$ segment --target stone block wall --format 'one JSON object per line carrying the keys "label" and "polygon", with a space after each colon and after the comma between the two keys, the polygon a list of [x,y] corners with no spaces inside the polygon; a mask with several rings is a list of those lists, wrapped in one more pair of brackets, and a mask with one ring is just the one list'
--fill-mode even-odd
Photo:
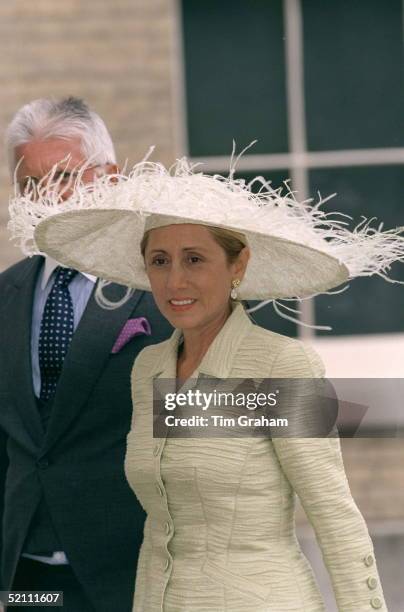
{"label": "stone block wall", "polygon": [[[76,95],[84,98],[106,121],[115,142],[119,160],[123,163],[127,157],[132,162],[138,161],[152,144],[156,145],[155,158],[167,163],[173,162],[175,137],[173,121],[171,80],[172,70],[172,43],[175,16],[171,0],[80,0],[13,0],[0,2],[0,139],[4,134],[4,129],[17,109],[29,101],[38,97]],[[21,257],[19,251],[10,245],[5,228],[10,183],[5,156],[1,150],[0,165],[0,271]]]}

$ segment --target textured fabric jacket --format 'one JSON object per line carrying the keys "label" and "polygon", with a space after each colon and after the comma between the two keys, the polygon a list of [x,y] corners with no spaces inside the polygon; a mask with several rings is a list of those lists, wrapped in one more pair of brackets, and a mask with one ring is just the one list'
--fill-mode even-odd
{"label": "textured fabric jacket", "polygon": [[[301,551],[295,535],[294,517],[295,491],[299,496],[315,532],[331,578],[339,611],[344,612],[367,612],[375,609],[386,610],[375,561],[372,543],[363,519],[351,496],[342,461],[338,438],[238,438],[206,439],[152,438],[152,381],[154,377],[175,378],[177,353],[181,332],[177,329],[169,340],[143,350],[136,360],[132,376],[134,411],[131,431],[128,436],[125,469],[129,482],[147,513],[143,543],[139,559],[134,604],[134,612],[319,612],[325,609],[310,566]],[[301,342],[268,331],[253,324],[245,313],[242,306],[238,305],[210,347],[193,377],[242,378],[320,377],[324,368],[317,356]]]}
{"label": "textured fabric jacket", "polygon": [[[123,307],[110,311],[100,308],[91,296],[73,337],[58,384],[48,428],[44,431],[36,404],[32,381],[30,341],[32,304],[35,285],[42,263],[41,256],[19,262],[0,275],[0,517],[3,527],[0,542],[2,557],[2,590],[10,590],[18,560],[24,548],[38,505],[45,502],[55,531],[76,575],[96,612],[108,612],[115,607],[118,612],[127,612],[132,608],[135,568],[143,531],[144,512],[127,484],[123,468],[127,435],[130,425],[132,406],[129,381],[134,359],[146,345],[166,339],[173,331],[157,309],[150,293],[138,291]],[[111,350],[127,319],[140,316],[148,317],[153,335],[136,337],[117,354],[111,354]],[[116,285],[110,287],[112,301],[122,296],[123,288]]]}

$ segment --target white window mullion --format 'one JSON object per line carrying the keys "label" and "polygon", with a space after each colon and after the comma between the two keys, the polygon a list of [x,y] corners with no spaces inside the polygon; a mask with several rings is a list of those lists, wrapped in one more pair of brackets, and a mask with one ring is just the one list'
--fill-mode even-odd
{"label": "white window mullion", "polygon": [[172,110],[172,119],[173,123],[172,128],[175,156],[178,158],[189,154],[188,147],[187,113],[186,94],[185,71],[185,55],[183,35],[183,26],[181,0],[171,0],[173,11],[173,20],[171,42],[172,51],[171,56]]}
{"label": "white window mullion", "polygon": [[[309,196],[309,181],[307,164],[295,164],[299,155],[304,159],[307,148],[305,112],[304,67],[304,54],[302,9],[300,0],[284,0],[285,45],[286,65],[287,103],[288,110],[289,148],[291,155],[290,171],[293,190],[297,192],[298,200],[306,200]],[[304,300],[300,306],[302,321],[310,325],[315,323],[314,300]],[[301,338],[309,339],[313,337],[314,333],[312,329],[305,327],[298,327],[298,333]]]}

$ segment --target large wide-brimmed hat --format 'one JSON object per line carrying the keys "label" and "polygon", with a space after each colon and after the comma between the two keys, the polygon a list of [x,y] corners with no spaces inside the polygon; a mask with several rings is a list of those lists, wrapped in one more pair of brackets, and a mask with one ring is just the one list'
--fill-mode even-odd
{"label": "large wide-brimmed hat", "polygon": [[381,226],[374,227],[364,219],[350,232],[347,216],[326,211],[323,200],[314,205],[311,201],[299,202],[290,190],[283,194],[259,177],[250,183],[235,178],[232,171],[228,177],[205,174],[183,158],[168,170],[158,163],[144,161],[136,165],[129,174],[102,177],[90,186],[77,186],[72,197],[63,203],[45,180],[35,197],[28,193],[14,196],[10,204],[10,228],[25,254],[46,253],[62,264],[130,287],[151,290],[140,251],[140,244],[145,231],[152,228],[187,223],[224,228],[242,234],[251,251],[251,256],[245,276],[239,288],[239,298],[257,300],[310,297],[325,292],[355,277],[377,274],[385,278],[392,262],[404,260],[404,228],[383,231]]}

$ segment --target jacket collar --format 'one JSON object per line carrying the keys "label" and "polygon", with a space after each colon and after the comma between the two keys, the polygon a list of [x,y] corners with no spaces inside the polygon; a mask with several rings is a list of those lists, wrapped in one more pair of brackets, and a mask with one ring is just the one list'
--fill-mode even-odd
{"label": "jacket collar", "polygon": [[[213,341],[197,369],[192,376],[192,378],[197,378],[200,374],[220,378],[227,378],[232,369],[235,356],[239,347],[254,325],[246,313],[241,303],[235,303],[231,314],[218,334]],[[176,378],[176,367],[178,351],[178,347],[182,339],[182,330],[176,329],[168,341],[166,341],[164,348],[151,371],[152,374],[161,377],[172,378]]]}

